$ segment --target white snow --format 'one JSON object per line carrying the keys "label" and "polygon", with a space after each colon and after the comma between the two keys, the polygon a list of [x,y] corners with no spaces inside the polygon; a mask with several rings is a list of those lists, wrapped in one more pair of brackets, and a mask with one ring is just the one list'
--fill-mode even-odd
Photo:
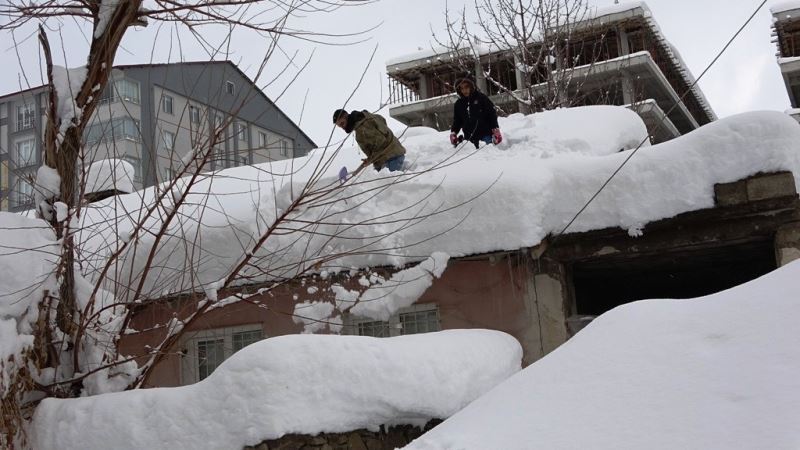
{"label": "white snow", "polygon": [[642,14],[646,17],[652,16],[650,9],[644,1],[632,1],[619,4],[597,7],[591,6],[586,9],[588,9],[585,20],[600,20],[607,16],[631,11],[632,12],[638,9],[642,9]]}
{"label": "white snow", "polygon": [[100,4],[98,15],[98,21],[93,35],[95,39],[98,39],[104,32],[111,17],[118,7],[122,0],[103,0]]}
{"label": "white snow", "polygon": [[57,138],[59,142],[62,139],[66,131],[73,124],[73,119],[77,119],[81,117],[82,112],[76,103],[76,99],[86,78],[87,70],[85,66],[71,69],[54,65],[53,68],[53,83],[57,99],[57,118],[61,120]]}
{"label": "white snow", "polygon": [[522,349],[514,338],[501,332],[486,330],[451,330],[434,333],[386,338],[351,336],[294,335],[270,338],[248,346],[224,362],[208,378],[194,385],[176,388],[147,389],[68,400],[46,399],[36,410],[32,428],[33,446],[39,450],[100,448],[127,449],[237,449],[290,433],[341,432],[401,423],[422,424],[432,418],[448,417],[520,369]]}
{"label": "white snow", "polygon": [[104,159],[92,163],[89,168],[86,177],[86,185],[85,192],[88,193],[100,192],[114,189],[126,193],[130,193],[134,191],[133,182],[135,175],[135,170],[132,164],[122,159]]}
{"label": "white snow", "polygon": [[56,169],[43,165],[37,171],[34,192],[34,202],[42,218],[49,221],[52,217],[52,208],[46,200],[57,198],[60,194],[60,185],[61,179]]}
{"label": "white snow", "polygon": [[778,60],[778,64],[781,65],[793,63],[799,61],[800,61],[800,57],[779,57]]}
{"label": "white snow", "polygon": [[800,437],[797,425],[800,414],[800,356],[796,319],[800,311],[800,260],[742,286],[702,298],[687,300],[650,300],[625,304],[599,317],[566,343],[544,358],[531,365],[406,447],[413,450],[478,449],[665,449],[797,449]]}
{"label": "white snow", "polygon": [[440,252],[434,252],[430,257],[419,264],[410,268],[399,271],[393,274],[390,279],[371,287],[362,293],[356,304],[349,311],[355,315],[381,321],[388,321],[391,316],[400,309],[411,305],[416,302],[433,283],[434,278],[439,278],[446,268],[449,256]]}
{"label": "white snow", "polygon": [[13,213],[0,212],[0,298],[0,397],[5,396],[10,378],[20,367],[22,353],[33,345],[33,332],[38,316],[38,302],[43,300],[45,291],[57,292],[55,272],[59,256],[59,248],[54,234],[46,222],[39,219],[31,219]]}
{"label": "white snow", "polygon": [[[402,139],[408,151],[407,161],[418,171],[433,168],[444,161],[448,164],[376,193],[375,189],[394,179],[387,173],[367,170],[335,196],[339,200],[324,208],[305,208],[290,217],[314,222],[325,213],[328,223],[303,236],[297,246],[298,233],[273,236],[254,256],[264,265],[279,256],[285,265],[311,255],[343,255],[320,266],[318,272],[325,276],[344,267],[404,266],[440,251],[454,257],[534,246],[550,233],[559,233],[646,135],[645,126],[634,112],[620,107],[598,106],[558,110],[529,116],[515,115],[499,119],[505,142],[476,151],[468,144],[454,150],[448,141],[448,132],[416,134]],[[567,231],[571,233],[617,226],[635,233],[652,221],[714,206],[714,184],[735,181],[760,172],[790,170],[800,183],[800,154],[795,147],[800,138],[800,124],[781,112],[754,112],[722,119],[675,140],[640,150]],[[177,291],[222,280],[243,255],[251,251],[260,231],[291,203],[291,194],[299,191],[318,160],[329,154],[320,149],[301,159],[224,170],[197,184],[180,212],[185,218],[203,218],[200,230],[196,219],[171,226],[154,258],[160,270],[145,282],[145,295]],[[90,258],[84,263],[90,278],[115,248],[118,229],[130,229],[142,206],[153,202],[154,189],[95,203],[84,212],[80,238]],[[127,269],[109,271],[114,274],[138,276],[154,236],[140,232],[135,255],[130,248],[118,262]],[[320,184],[338,182],[339,167],[360,165],[361,152],[347,144],[330,166]],[[265,173],[288,173],[293,166],[297,172],[292,181]],[[245,273],[253,282],[266,277],[260,269]],[[157,229],[161,222],[154,218],[146,223],[147,230]],[[121,286],[136,285],[125,279],[118,280]],[[384,233],[389,235],[381,240],[372,237]],[[188,248],[200,239],[203,246]]]}
{"label": "white snow", "polygon": [[[394,265],[404,270],[406,264],[423,261],[438,252],[456,257],[501,250],[516,250],[538,244],[546,235],[560,232],[647,133],[638,115],[621,107],[588,107],[558,110],[529,116],[515,115],[499,120],[506,138],[502,144],[475,151],[469,144],[453,150],[446,133],[413,130],[403,139],[412,168],[424,171],[446,161],[446,167],[418,174],[408,182],[392,185],[376,194],[375,190],[397,175],[366,170],[344,188],[326,208],[303,208],[290,217],[312,222],[325,213],[327,224],[320,224],[315,235],[287,233],[271,237],[266,246],[255,252],[254,270],[243,274],[252,282],[265,279],[272,260],[279,259],[283,267],[310,255],[324,255],[327,261],[314,269],[324,280],[334,273],[355,268]],[[760,172],[788,170],[800,175],[800,124],[780,112],[756,112],[722,119],[676,140],[642,149],[567,231],[574,232],[619,226],[633,234],[645,233],[648,222],[714,206],[714,184],[735,181]],[[259,236],[260,231],[285,209],[325,150],[318,149],[305,158],[221,171],[198,183],[179,212],[185,220],[168,228],[153,261],[157,268],[146,281],[142,298],[202,286],[212,300],[222,281]],[[88,277],[95,276],[108,255],[125,242],[117,235],[122,232],[133,243],[120,257],[120,266],[109,271],[122,286],[133,286],[161,222],[154,218],[131,240],[132,222],[153,199],[155,188],[116,197],[86,207],[78,236],[86,259],[82,263]],[[422,283],[396,290],[397,295],[365,294],[365,299],[380,298],[352,311],[368,317],[381,317],[413,302],[430,282],[423,271]],[[338,184],[337,171],[342,166],[355,167],[360,163],[361,153],[347,143],[320,182]],[[336,284],[330,288],[337,301],[333,310],[342,311],[361,295]],[[341,325],[341,315],[324,319],[320,313],[307,322],[309,332],[321,322],[335,333]],[[265,173],[284,173],[291,167],[299,168],[292,182]],[[91,389],[106,389],[114,383],[98,383]],[[116,297],[125,302],[125,291],[115,289]],[[369,274],[370,284],[382,283],[375,274]],[[350,277],[365,275],[356,270]],[[117,380],[124,380],[129,367]],[[338,252],[343,256],[327,260]],[[376,241],[373,236],[388,235]]]}
{"label": "white snow", "polygon": [[327,320],[331,317],[334,311],[334,303],[318,301],[303,301],[305,302],[295,304],[292,318],[295,323],[304,324],[304,328],[303,333],[314,333],[325,329]]}
{"label": "white snow", "polygon": [[787,1],[779,2],[771,6],[770,10],[773,15],[778,14],[794,10],[800,10],[800,0],[789,0]]}

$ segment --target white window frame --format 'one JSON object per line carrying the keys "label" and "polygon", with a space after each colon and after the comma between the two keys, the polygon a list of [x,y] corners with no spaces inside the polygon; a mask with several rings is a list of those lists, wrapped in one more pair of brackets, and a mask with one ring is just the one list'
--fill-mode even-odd
{"label": "white window frame", "polygon": [[[437,303],[424,303],[422,304],[415,304],[408,307],[399,309],[396,313],[392,315],[387,323],[389,333],[387,337],[392,337],[404,335],[402,327],[401,316],[407,314],[433,311],[437,311],[438,329],[433,331],[441,331],[441,317],[439,313],[439,308]],[[380,322],[373,319],[360,317],[350,314],[345,316],[345,334],[359,335],[359,324],[363,324],[376,322]]]}
{"label": "white window frame", "polygon": [[181,370],[181,384],[183,385],[195,383],[199,381],[199,372],[198,343],[204,341],[219,339],[223,339],[223,361],[227,360],[233,353],[233,334],[257,331],[262,333],[261,340],[268,338],[261,323],[244,325],[200,331],[195,333],[186,333],[190,336],[186,338],[182,347]]}
{"label": "white window frame", "polygon": [[196,106],[190,105],[189,108],[190,122],[193,124],[200,124],[201,120],[200,119],[201,115],[200,114],[200,108]]}
{"label": "white window frame", "polygon": [[233,81],[226,80],[225,85],[225,90],[227,94],[231,95],[235,95],[236,87],[235,83],[231,82]]}
{"label": "white window frame", "polygon": [[162,112],[170,115],[174,115],[174,98],[171,96],[166,94],[162,94],[161,105]]}
{"label": "white window frame", "polygon": [[17,126],[16,130],[19,131],[29,129],[34,127],[36,122],[36,110],[35,103],[25,103],[17,106]]}
{"label": "white window frame", "polygon": [[283,156],[289,156],[288,147],[288,143],[286,140],[282,139],[280,141],[280,155]]}
{"label": "white window frame", "polygon": [[34,189],[33,185],[27,178],[23,177],[19,177],[16,181],[16,185],[14,191],[13,202],[16,206],[20,206],[30,204],[33,199],[33,193]]}
{"label": "white window frame", "polygon": [[[15,143],[15,151],[16,149],[15,161],[18,167],[25,167],[35,165],[37,164],[36,141],[33,137],[29,139],[22,140]],[[28,159],[23,160],[22,155],[22,150],[23,146],[28,147],[29,157]]]}
{"label": "white window frame", "polygon": [[162,130],[162,141],[164,149],[168,151],[174,151],[175,147],[176,133],[170,132],[171,131]]}
{"label": "white window frame", "polygon": [[169,167],[165,167],[167,168],[164,168],[164,175],[165,177],[164,181],[168,181],[173,179],[177,176],[177,171]]}
{"label": "white window frame", "polygon": [[235,128],[234,130],[238,140],[241,142],[248,142],[248,138],[247,134],[248,128],[246,123],[237,121],[235,124]]}
{"label": "white window frame", "polygon": [[266,133],[259,130],[258,134],[259,140],[258,144],[260,149],[266,149],[268,144],[268,137]]}

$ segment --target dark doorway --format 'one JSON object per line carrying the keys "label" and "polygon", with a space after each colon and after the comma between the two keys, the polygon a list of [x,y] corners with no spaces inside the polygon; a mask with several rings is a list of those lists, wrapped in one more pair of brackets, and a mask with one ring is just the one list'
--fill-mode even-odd
{"label": "dark doorway", "polygon": [[599,315],[619,305],[636,300],[658,298],[691,298],[706,295],[730,288],[754,279],[775,269],[776,265],[772,241],[761,241],[702,250],[680,251],[651,255],[611,255],[594,260],[575,263],[572,269],[577,315]]}

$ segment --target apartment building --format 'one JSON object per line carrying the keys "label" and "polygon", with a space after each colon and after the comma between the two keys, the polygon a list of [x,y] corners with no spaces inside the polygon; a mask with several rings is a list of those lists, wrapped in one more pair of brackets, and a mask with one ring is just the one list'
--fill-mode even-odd
{"label": "apartment building", "polygon": [[[644,1],[593,10],[583,21],[572,24],[571,39],[563,50],[576,65],[570,69],[569,97],[575,99],[570,106],[598,104],[625,105],[636,111],[643,119],[656,144],[686,133],[716,119],[715,114],[677,50],[666,39]],[[487,81],[485,74],[489,73],[492,79],[500,81],[508,90],[516,92],[518,98],[528,94],[522,90],[525,73],[520,70],[521,62],[513,51],[494,48],[480,48],[459,53],[448,49],[433,49],[388,60],[386,69],[390,85],[390,116],[409,126],[423,125],[445,130],[451,125],[455,82],[462,77],[465,57],[479,88],[508,114],[522,109],[515,98]],[[534,81],[533,94],[547,90],[547,83]],[[547,67],[538,67],[537,71],[549,71]]]}
{"label": "apartment building", "polygon": [[771,11],[773,16],[773,40],[777,47],[776,57],[782,74],[792,109],[787,112],[800,122],[800,0],[791,2],[784,2],[772,7]]}
{"label": "apartment building", "polygon": [[[86,153],[85,164],[108,158],[124,159],[135,167],[134,188],[150,186],[170,178],[183,169],[185,155],[195,149],[214,147],[213,155],[202,169],[214,170],[302,156],[317,145],[295,124],[242,72],[230,61],[129,65],[115,67],[93,118],[84,135]],[[42,143],[48,92],[45,85],[0,97],[0,196],[3,210],[16,211],[32,207],[33,180],[37,169],[42,163]]]}

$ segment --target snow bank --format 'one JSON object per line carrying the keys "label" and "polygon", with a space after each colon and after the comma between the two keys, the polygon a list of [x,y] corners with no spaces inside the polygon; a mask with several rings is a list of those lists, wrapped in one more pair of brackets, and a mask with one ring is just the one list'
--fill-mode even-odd
{"label": "snow bank", "polygon": [[55,277],[56,267],[59,257],[59,250],[54,233],[44,221],[37,219],[31,219],[15,214],[0,212],[0,272],[2,279],[0,286],[0,397],[5,396],[10,378],[19,368],[22,353],[33,345],[33,329],[38,318],[38,302],[42,301],[46,290],[53,292],[57,290]]}
{"label": "snow bank", "polygon": [[91,193],[100,192],[115,189],[122,192],[129,193],[134,191],[133,182],[135,175],[135,170],[132,164],[122,159],[104,159],[91,164],[86,175],[86,184],[85,193]]}
{"label": "snow bank", "polygon": [[401,423],[420,424],[432,418],[448,417],[520,369],[521,347],[514,338],[501,332],[485,330],[451,330],[441,332],[381,339],[368,337],[300,335],[276,337],[250,345],[227,360],[206,379],[197,384],[176,388],[149,389],[68,400],[46,399],[37,408],[32,427],[33,444],[38,450],[99,448],[130,449],[237,449],[290,433],[344,432],[362,428],[377,429],[380,425]]}
{"label": "snow bank", "polygon": [[563,346],[491,391],[405,448],[417,450],[472,449],[663,449],[797,449],[800,437],[797,425],[800,414],[800,358],[796,320],[800,310],[800,260],[747,284],[702,298],[687,300],[649,300],[625,304],[597,318]]}

